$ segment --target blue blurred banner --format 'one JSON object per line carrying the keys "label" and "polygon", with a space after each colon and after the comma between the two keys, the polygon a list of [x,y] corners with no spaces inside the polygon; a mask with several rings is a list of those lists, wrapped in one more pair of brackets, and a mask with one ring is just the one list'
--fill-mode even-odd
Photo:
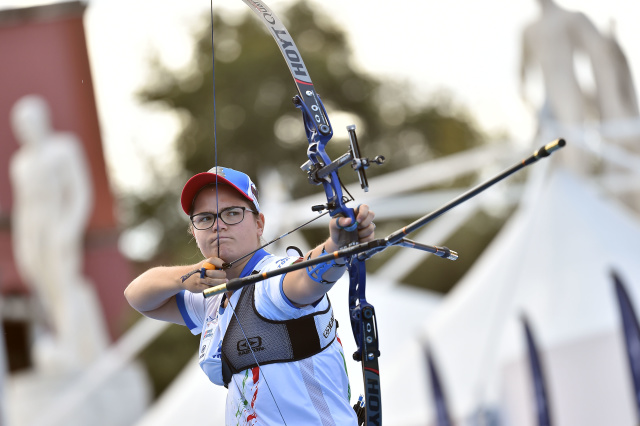
{"label": "blue blurred banner", "polygon": [[450,426],[452,425],[441,381],[434,361],[430,351],[425,347],[425,352],[428,366],[429,376],[429,381],[431,384],[432,395],[434,400],[434,404],[436,409],[436,426]]}
{"label": "blue blurred banner", "polygon": [[637,413],[640,420],[640,329],[636,315],[630,298],[623,283],[617,273],[612,269],[611,274],[614,281],[620,312],[630,370],[633,380]]}
{"label": "blue blurred banner", "polygon": [[526,317],[523,315],[521,318],[524,328],[528,354],[529,363],[530,365],[535,396],[536,412],[539,426],[551,426],[549,403],[546,388],[542,365],[540,359],[539,354],[531,328]]}

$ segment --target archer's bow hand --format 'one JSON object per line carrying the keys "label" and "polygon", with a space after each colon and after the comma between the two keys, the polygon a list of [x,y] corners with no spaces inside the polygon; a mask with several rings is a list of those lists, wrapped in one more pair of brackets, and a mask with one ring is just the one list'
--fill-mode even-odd
{"label": "archer's bow hand", "polygon": [[[366,204],[362,204],[356,208],[357,234],[358,243],[362,243],[371,241],[375,239],[375,225],[373,221],[375,214]],[[344,229],[349,227],[352,223],[351,219],[346,217],[339,217],[331,220],[329,227],[330,236],[330,240],[335,246],[330,249],[338,249],[342,247],[341,241],[343,237]],[[326,251],[330,251],[328,247]]]}

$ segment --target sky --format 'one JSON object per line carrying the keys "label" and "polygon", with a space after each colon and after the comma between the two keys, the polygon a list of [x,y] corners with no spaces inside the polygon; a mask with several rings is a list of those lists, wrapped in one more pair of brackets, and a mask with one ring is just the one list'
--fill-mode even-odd
{"label": "sky", "polygon": [[[381,1],[308,0],[311,4],[330,16],[346,30],[354,53],[354,62],[363,70],[385,79],[409,82],[415,89],[415,94],[427,102],[439,91],[445,90],[473,116],[482,129],[490,133],[505,132],[516,141],[530,141],[535,129],[534,112],[522,102],[519,93],[519,65],[521,33],[526,24],[537,17],[539,8],[536,0],[490,0],[482,2],[467,0],[411,0]],[[156,166],[171,172],[171,158],[165,154],[179,127],[179,122],[172,114],[140,105],[135,94],[149,77],[149,59],[154,51],[168,67],[178,70],[187,65],[191,56],[192,32],[197,28],[200,16],[209,12],[210,3],[202,0],[137,0],[91,0],[85,16],[85,27],[108,170],[115,190],[142,189],[150,182],[139,159],[141,154],[153,156]],[[640,6],[628,0],[557,0],[558,4],[567,9],[583,11],[602,31],[608,31],[610,21],[615,20],[617,38],[627,56],[637,85],[640,77],[640,54],[636,53],[640,40],[640,27],[636,22],[640,14]],[[248,10],[243,1],[214,1],[214,9],[234,12]],[[46,2],[29,0],[0,0],[0,8],[27,6]],[[277,15],[290,0],[270,0],[266,2]],[[542,97],[540,87],[534,83],[529,89],[534,99]]]}

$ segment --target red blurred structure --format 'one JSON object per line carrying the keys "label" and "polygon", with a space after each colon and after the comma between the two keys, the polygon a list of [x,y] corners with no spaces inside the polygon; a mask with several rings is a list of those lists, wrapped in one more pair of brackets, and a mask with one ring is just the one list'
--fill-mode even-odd
{"label": "red blurred structure", "polygon": [[[11,157],[19,146],[12,132],[9,120],[11,108],[18,99],[27,94],[37,94],[45,98],[51,109],[53,129],[72,132],[82,141],[92,174],[94,203],[85,241],[85,274],[95,286],[106,318],[111,338],[117,337],[122,330],[121,317],[125,307],[123,291],[131,278],[128,264],[117,248],[118,233],[114,202],[106,171],[83,22],[86,5],[80,2],[69,2],[36,7],[0,11],[0,51],[3,55],[0,70],[0,175],[0,290],[5,297],[13,295],[28,295],[29,290],[20,280],[13,262],[11,243],[11,222],[12,192],[8,169]],[[11,352],[11,341],[7,348]]]}

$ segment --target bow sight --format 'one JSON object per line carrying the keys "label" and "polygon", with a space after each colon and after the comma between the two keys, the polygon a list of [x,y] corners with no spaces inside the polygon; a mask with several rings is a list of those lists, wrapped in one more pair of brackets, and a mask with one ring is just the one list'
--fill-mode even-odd
{"label": "bow sight", "polygon": [[[368,182],[365,170],[373,164],[379,165],[383,165],[385,161],[385,156],[378,155],[372,159],[365,157],[361,157],[361,153],[356,134],[356,126],[353,124],[347,127],[350,143],[349,151],[327,165],[320,161],[315,163],[310,160],[306,161],[300,168],[308,174],[309,182],[315,185],[319,185],[326,181],[327,177],[346,165],[351,164],[352,169],[357,173],[361,188],[368,193]],[[331,204],[311,206],[313,211],[321,211],[326,209],[333,210],[336,206]],[[309,148],[316,152],[317,148],[311,144]]]}

